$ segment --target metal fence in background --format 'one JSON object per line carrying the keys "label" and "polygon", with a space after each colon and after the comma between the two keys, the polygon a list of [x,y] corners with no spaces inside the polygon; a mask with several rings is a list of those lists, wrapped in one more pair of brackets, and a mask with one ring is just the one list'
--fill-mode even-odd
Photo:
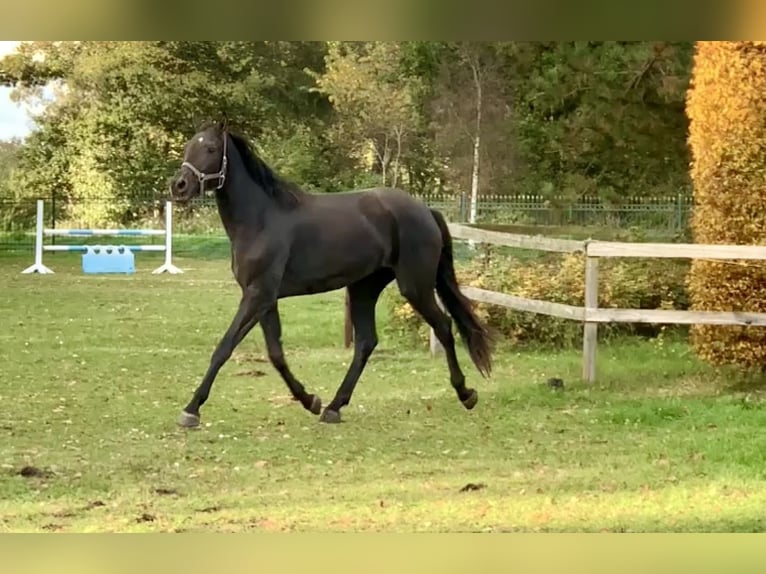
{"label": "metal fence in background", "polygon": [[[534,233],[534,227],[544,228],[544,233],[579,229],[581,233],[596,229],[641,230],[664,236],[680,235],[687,229],[692,208],[690,196],[624,198],[617,202],[610,202],[595,198],[580,199],[573,201],[564,198],[522,195],[484,195],[477,200],[477,225],[525,227],[527,233]],[[125,200],[92,198],[74,203],[57,198],[45,198],[45,227],[93,227],[84,223],[84,217],[99,217],[101,227],[137,228],[141,227],[160,228],[164,225],[164,197],[140,198]],[[221,243],[225,248],[225,239],[213,198],[197,199],[187,206],[178,206],[174,211],[174,237],[178,237],[176,253],[182,254],[191,245]],[[35,199],[0,198],[0,251],[31,251],[34,246],[34,223]],[[465,195],[433,195],[417,196],[429,206],[440,210],[450,222],[469,223],[470,197]],[[51,241],[63,241],[60,237]]]}
{"label": "metal fence in background", "polygon": [[[607,201],[596,197],[573,199],[562,197],[550,197],[530,195],[496,195],[481,196],[477,202],[476,224],[485,224],[560,227],[568,226],[583,227],[607,227],[623,229],[635,227],[644,229],[680,233],[687,228],[692,207],[692,198],[684,193],[673,197],[626,197],[616,201]],[[434,195],[421,197],[426,203],[443,211],[450,220],[459,223],[469,223],[470,197],[464,194],[457,196],[444,196]]]}

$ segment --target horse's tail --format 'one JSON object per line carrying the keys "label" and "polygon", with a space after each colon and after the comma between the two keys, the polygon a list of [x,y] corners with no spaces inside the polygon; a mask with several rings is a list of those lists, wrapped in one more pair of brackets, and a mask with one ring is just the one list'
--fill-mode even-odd
{"label": "horse's tail", "polygon": [[475,314],[471,301],[461,292],[455,275],[452,238],[443,215],[438,211],[431,209],[432,214],[441,232],[443,245],[438,265],[436,283],[436,290],[447,311],[455,321],[457,329],[469,352],[470,357],[477,368],[484,377],[488,377],[491,371],[492,336],[487,328]]}

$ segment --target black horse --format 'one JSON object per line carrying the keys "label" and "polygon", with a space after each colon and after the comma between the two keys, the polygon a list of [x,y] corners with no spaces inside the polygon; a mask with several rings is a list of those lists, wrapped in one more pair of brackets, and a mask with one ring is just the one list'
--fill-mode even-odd
{"label": "black horse", "polygon": [[458,287],[453,265],[452,240],[443,216],[399,189],[379,188],[332,194],[310,194],[279,177],[254,151],[243,137],[229,131],[224,124],[208,124],[186,143],[183,163],[171,182],[171,191],[176,201],[184,203],[214,187],[220,217],[231,244],[231,269],[242,291],[239,307],[229,327],[212,354],[208,370],[177,422],[183,427],[196,427],[200,421],[200,407],[207,399],[217,373],[251,329],[260,322],[271,363],[280,374],[295,399],[313,414],[320,414],[322,404],[319,396],[309,394],[289,369],[283,353],[278,299],[347,288],[355,343],[353,359],[332,401],[325,408],[319,420],[330,423],[340,422],[340,409],[349,403],[356,384],[377,342],[375,307],[382,290],[395,278],[402,295],[433,329],[444,348],[452,385],[464,407],[471,410],[479,400],[476,390],[467,387],[456,356],[450,318],[437,305],[434,288],[454,321],[474,363],[485,378],[491,371],[491,337]]}

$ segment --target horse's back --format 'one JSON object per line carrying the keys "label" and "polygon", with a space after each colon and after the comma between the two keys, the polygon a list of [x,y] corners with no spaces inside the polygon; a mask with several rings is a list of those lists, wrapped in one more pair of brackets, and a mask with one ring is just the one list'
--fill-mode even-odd
{"label": "horse's back", "polygon": [[402,189],[391,187],[372,187],[322,196],[316,205],[317,209],[333,211],[336,217],[327,216],[323,221],[333,221],[334,225],[354,227],[361,224],[375,229],[378,237],[386,243],[395,245],[397,249],[420,249],[432,246],[436,249],[441,249],[442,238],[440,229],[429,207],[419,199],[414,197]]}
{"label": "horse's back", "polygon": [[421,200],[398,188],[375,188],[375,192],[384,206],[396,219],[400,234],[402,240],[427,241],[430,237],[441,242],[441,232],[430,208]]}

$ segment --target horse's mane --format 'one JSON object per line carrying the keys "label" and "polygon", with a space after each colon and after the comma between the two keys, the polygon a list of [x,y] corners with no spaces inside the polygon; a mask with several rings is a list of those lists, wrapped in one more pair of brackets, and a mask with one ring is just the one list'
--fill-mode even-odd
{"label": "horse's mane", "polygon": [[[245,136],[226,128],[225,132],[229,135],[243,161],[245,168],[248,173],[262,189],[282,207],[288,209],[299,205],[307,193],[293,183],[281,177],[262,159],[258,156]],[[223,134],[220,124],[215,124],[216,128]]]}

